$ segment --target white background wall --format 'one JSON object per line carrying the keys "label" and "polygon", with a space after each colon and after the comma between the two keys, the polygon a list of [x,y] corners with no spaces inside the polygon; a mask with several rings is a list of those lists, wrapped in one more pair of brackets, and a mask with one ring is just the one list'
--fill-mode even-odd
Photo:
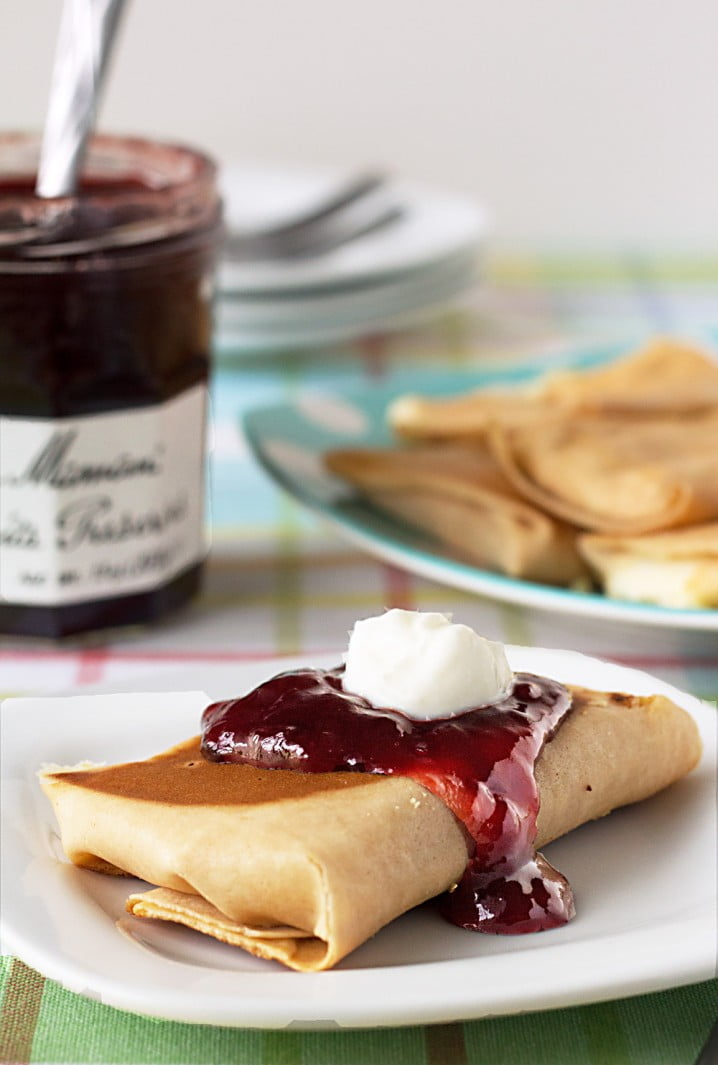
{"label": "white background wall", "polygon": [[[194,141],[224,160],[250,159],[350,167],[379,162],[409,177],[471,194],[489,204],[495,221],[495,244],[518,247],[661,250],[713,252],[718,250],[718,0],[354,0],[129,0],[101,115],[102,128]],[[43,122],[60,0],[0,0],[0,128],[39,128]]]}

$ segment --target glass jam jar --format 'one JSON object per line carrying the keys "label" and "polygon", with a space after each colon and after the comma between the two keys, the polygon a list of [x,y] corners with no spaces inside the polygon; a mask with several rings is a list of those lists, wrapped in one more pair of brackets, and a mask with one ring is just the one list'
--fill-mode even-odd
{"label": "glass jam jar", "polygon": [[39,144],[31,135],[0,135],[0,632],[56,637],[105,627],[149,622],[186,601],[197,590],[207,545],[204,524],[205,417],[210,345],[212,277],[221,231],[221,207],[214,164],[203,154],[181,146],[99,135],[91,140],[77,196],[44,201],[33,195]]}

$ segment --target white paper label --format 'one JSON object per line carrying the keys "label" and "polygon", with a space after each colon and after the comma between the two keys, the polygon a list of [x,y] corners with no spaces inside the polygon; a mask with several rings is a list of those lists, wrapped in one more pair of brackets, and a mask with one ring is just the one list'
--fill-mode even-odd
{"label": "white paper label", "polygon": [[83,417],[62,419],[0,417],[0,599],[10,603],[53,605],[125,595],[158,587],[206,554],[203,489],[206,388],[200,384],[161,405]]}

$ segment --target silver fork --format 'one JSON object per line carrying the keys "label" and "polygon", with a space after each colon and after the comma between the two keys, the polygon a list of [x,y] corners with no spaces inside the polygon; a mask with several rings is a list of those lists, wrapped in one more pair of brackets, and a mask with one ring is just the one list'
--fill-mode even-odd
{"label": "silver fork", "polygon": [[231,262],[303,258],[323,254],[353,240],[391,224],[403,215],[405,209],[384,174],[371,172],[357,176],[334,191],[317,205],[286,222],[258,230],[230,234],[225,244],[225,256]]}

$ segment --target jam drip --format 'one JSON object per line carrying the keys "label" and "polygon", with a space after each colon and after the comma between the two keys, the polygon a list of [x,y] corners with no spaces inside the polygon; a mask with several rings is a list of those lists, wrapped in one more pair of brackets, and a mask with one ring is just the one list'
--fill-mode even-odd
{"label": "jam drip", "polygon": [[570,708],[570,696],[561,684],[530,674],[516,674],[512,691],[500,702],[471,709],[451,718],[416,721],[395,710],[374,707],[361,697],[342,690],[342,667],[328,671],[307,669],[279,674],[242,698],[215,703],[205,709],[202,720],[202,752],[208,760],[307,772],[355,771],[411,777],[441,799],[464,825],[473,841],[473,851],[460,883],[440,899],[440,909],[447,920],[462,927],[482,932],[519,933],[543,930],[565,923],[574,913],[572,892],[566,880],[534,848],[539,798],[533,768],[544,743],[549,740]]}

